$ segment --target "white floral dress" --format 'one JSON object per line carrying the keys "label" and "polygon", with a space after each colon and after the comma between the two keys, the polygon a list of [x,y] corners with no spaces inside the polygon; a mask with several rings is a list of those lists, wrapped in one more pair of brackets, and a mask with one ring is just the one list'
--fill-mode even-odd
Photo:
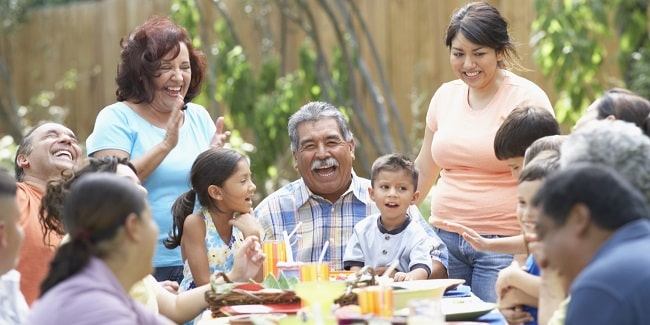
{"label": "white floral dress", "polygon": [[[216,228],[213,223],[211,216],[207,209],[202,207],[200,211],[204,218],[206,226],[206,234],[205,241],[208,257],[209,267],[211,274],[221,271],[228,272],[232,269],[234,261],[234,254],[239,248],[243,241],[243,234],[235,227],[232,228],[232,235],[229,243],[224,243]],[[188,260],[185,260],[183,273],[184,277],[180,285],[180,291],[186,291],[196,286],[191,273]]]}

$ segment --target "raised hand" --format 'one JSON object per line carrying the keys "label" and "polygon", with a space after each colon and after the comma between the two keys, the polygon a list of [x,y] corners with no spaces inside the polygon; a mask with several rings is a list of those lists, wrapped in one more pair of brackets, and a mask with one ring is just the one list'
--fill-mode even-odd
{"label": "raised hand", "polygon": [[219,116],[215,122],[216,130],[216,131],[211,141],[211,146],[213,147],[217,147],[219,148],[224,146],[224,145],[228,140],[231,133],[230,131],[224,131],[224,118],[225,117],[221,116],[220,117]]}
{"label": "raised hand", "polygon": [[255,277],[258,273],[263,264],[266,257],[262,250],[259,240],[256,236],[250,236],[245,239],[235,254],[233,268],[228,277],[233,281],[238,282],[244,282]]}
{"label": "raised hand", "polygon": [[434,222],[434,226],[439,225],[445,226],[451,230],[449,231],[455,232],[459,234],[475,249],[479,251],[485,251],[489,250],[489,241],[474,230],[459,223],[444,220]]}
{"label": "raised hand", "polygon": [[184,114],[182,109],[185,104],[183,100],[183,96],[177,96],[176,107],[171,111],[171,115],[167,123],[166,128],[166,133],[163,142],[170,150],[176,146],[178,142],[179,130],[183,123]]}

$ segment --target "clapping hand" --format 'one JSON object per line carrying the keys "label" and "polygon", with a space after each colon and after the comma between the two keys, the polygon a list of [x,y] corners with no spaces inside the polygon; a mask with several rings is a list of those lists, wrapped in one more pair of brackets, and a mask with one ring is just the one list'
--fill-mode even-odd
{"label": "clapping hand", "polygon": [[178,143],[179,130],[183,123],[183,116],[182,109],[185,104],[182,96],[177,96],[177,106],[172,110],[171,115],[167,123],[166,127],[166,131],[164,141],[169,150],[173,149]]}
{"label": "clapping hand", "polygon": [[224,118],[225,117],[221,116],[220,117],[219,116],[215,122],[216,130],[216,131],[212,138],[211,142],[211,146],[219,148],[223,147],[228,140],[232,132],[228,131],[224,131]]}

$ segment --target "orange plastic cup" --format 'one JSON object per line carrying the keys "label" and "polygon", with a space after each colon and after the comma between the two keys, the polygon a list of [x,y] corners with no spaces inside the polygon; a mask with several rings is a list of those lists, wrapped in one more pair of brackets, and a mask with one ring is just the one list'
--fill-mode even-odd
{"label": "orange plastic cup", "polygon": [[267,240],[263,242],[263,251],[266,255],[266,259],[264,263],[264,277],[268,276],[269,274],[273,274],[277,279],[279,276],[279,271],[277,267],[278,262],[287,262],[286,251],[286,246],[283,240]]}
{"label": "orange plastic cup", "polygon": [[308,263],[305,263],[299,266],[300,279],[302,282],[325,281],[329,281],[330,269],[329,263],[327,262],[317,263],[319,262],[312,262]]}
{"label": "orange plastic cup", "polygon": [[362,314],[372,314],[381,317],[392,317],[393,307],[393,289],[389,286],[374,286],[361,289],[357,292],[358,301]]}

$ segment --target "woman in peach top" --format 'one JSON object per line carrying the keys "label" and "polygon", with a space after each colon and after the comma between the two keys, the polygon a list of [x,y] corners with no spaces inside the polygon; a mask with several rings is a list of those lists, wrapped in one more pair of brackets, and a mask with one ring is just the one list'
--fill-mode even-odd
{"label": "woman in peach top", "polygon": [[460,235],[444,227],[440,221],[453,221],[475,229],[486,238],[517,235],[520,231],[515,214],[516,206],[516,182],[505,162],[496,159],[493,144],[496,131],[507,115],[516,107],[523,105],[533,105],[543,107],[553,112],[552,106],[545,92],[533,83],[507,70],[510,66],[517,66],[517,54],[508,32],[508,25],[497,9],[486,3],[478,2],[468,4],[453,14],[445,38],[445,44],[450,50],[450,65],[459,79],[443,84],[436,92],[430,103],[426,118],[426,127],[422,147],[415,162],[421,173],[418,189],[421,193],[428,193],[434,183],[438,180],[431,194],[431,217],[429,221],[437,227],[438,234],[449,249],[449,277],[464,279],[478,297],[485,301],[494,302],[498,299],[494,287],[499,270],[511,264],[512,255],[476,251]]}

